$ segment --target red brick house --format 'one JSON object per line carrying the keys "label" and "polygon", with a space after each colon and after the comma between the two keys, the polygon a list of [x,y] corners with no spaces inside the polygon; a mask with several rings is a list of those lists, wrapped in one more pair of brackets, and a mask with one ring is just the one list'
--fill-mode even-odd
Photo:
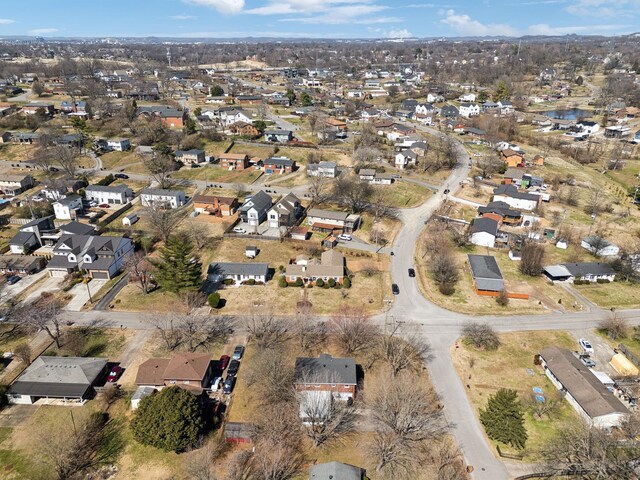
{"label": "red brick house", "polygon": [[209,353],[195,353],[181,352],[174,355],[171,359],[157,358],[148,359],[139,366],[135,382],[136,386],[148,386],[158,388],[175,385],[198,394],[209,385],[212,372],[211,358]]}
{"label": "red brick house", "polygon": [[228,153],[220,156],[219,159],[220,167],[225,169],[234,170],[241,170],[246,169],[249,165],[249,156],[246,154],[236,154]]}
{"label": "red brick house", "polygon": [[223,197],[203,195],[194,195],[193,202],[194,210],[199,213],[207,213],[211,215],[222,216],[231,216],[236,212],[239,204],[237,198],[229,197]]}
{"label": "red brick house", "polygon": [[357,387],[357,379],[356,364],[354,358],[334,358],[330,355],[326,354],[322,354],[318,358],[308,357],[300,357],[296,359],[295,368],[295,385],[297,390],[301,392],[308,391],[330,391],[335,399],[346,400],[355,398]]}

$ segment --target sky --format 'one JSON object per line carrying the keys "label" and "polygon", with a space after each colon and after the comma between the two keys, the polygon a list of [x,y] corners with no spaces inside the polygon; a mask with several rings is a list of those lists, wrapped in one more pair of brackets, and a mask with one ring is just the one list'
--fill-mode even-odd
{"label": "sky", "polygon": [[502,35],[507,36],[584,34],[617,35],[640,31],[640,0],[448,0],[425,3],[421,0],[61,0],[29,0],[29,8],[3,9],[0,13],[0,35],[27,35],[49,37],[199,37],[222,38],[256,37],[327,38],[390,38],[480,36]]}

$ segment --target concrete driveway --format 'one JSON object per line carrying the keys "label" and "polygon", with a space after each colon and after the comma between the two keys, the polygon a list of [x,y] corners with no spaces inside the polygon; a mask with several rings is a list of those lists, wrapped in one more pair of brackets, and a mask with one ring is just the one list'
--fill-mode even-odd
{"label": "concrete driveway", "polygon": [[25,422],[36,412],[39,407],[34,405],[9,405],[0,412],[0,427],[15,427],[19,426]]}
{"label": "concrete driveway", "polygon": [[[49,277],[39,284],[35,290],[28,294],[25,298],[24,302],[29,302],[37,300],[43,292],[51,292],[60,291],[63,280],[63,277]],[[45,271],[45,277],[49,273]]]}
{"label": "concrete driveway", "polygon": [[[107,280],[92,279],[88,284],[82,283],[75,285],[69,292],[73,297],[65,308],[65,310],[72,311],[80,311],[85,304],[90,300],[89,291],[90,291],[92,297],[96,295],[98,291],[109,281]],[[86,289],[88,285],[89,289]]]}
{"label": "concrete driveway", "polygon": [[21,293],[25,290],[30,286],[47,276],[48,276],[48,272],[44,270],[35,274],[24,277],[22,277],[20,281],[12,285],[7,284],[4,288],[2,293],[2,297],[5,301],[15,297]]}

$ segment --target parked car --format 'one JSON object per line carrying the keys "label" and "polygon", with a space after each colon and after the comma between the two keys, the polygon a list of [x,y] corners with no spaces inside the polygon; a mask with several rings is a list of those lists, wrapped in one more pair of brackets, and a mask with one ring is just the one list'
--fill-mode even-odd
{"label": "parked car", "polygon": [[20,281],[21,277],[16,275],[13,275],[7,278],[7,282],[9,285],[13,285],[19,281]]}
{"label": "parked car", "polygon": [[52,166],[51,166],[47,169],[51,172],[56,172],[60,171],[60,169],[56,167]]}
{"label": "parked car", "polygon": [[234,360],[240,360],[242,357],[244,353],[245,348],[241,345],[237,345],[234,349],[232,356],[233,361]]}
{"label": "parked car", "polygon": [[215,391],[219,390],[220,387],[223,382],[223,377],[221,376],[216,376],[213,380],[211,385],[211,389]]}
{"label": "parked car", "polygon": [[348,234],[339,234],[338,237],[339,240],[346,241],[350,241],[352,240],[352,236]]}
{"label": "parked car", "polygon": [[233,230],[234,233],[240,233],[242,234],[246,233],[246,230],[240,227],[234,227]]}
{"label": "parked car", "polygon": [[223,389],[223,393],[225,394],[231,394],[235,386],[236,378],[232,376],[230,377],[228,376],[224,384]]}
{"label": "parked car", "polygon": [[108,204],[99,204],[98,207],[101,208],[105,209],[110,208],[110,205]]}
{"label": "parked car", "polygon": [[416,274],[414,269],[409,267],[408,272],[409,277],[415,277]]}
{"label": "parked car", "polygon": [[89,202],[89,206],[92,207],[97,207],[98,205],[98,203],[97,202],[92,200],[92,201]]}
{"label": "parked car", "polygon": [[227,355],[222,355],[219,360],[219,366],[220,370],[224,370],[228,365],[230,360],[230,357]]}
{"label": "parked car", "polygon": [[240,366],[240,362],[237,360],[232,360],[229,364],[227,371],[227,375],[229,376],[233,376],[237,375]]}
{"label": "parked car", "polygon": [[592,359],[590,357],[584,356],[580,358],[580,360],[585,366],[589,368],[593,368],[596,366],[596,362]]}
{"label": "parked car", "polygon": [[590,355],[594,353],[594,350],[592,346],[589,341],[583,338],[581,338],[578,343],[584,352]]}
{"label": "parked car", "polygon": [[116,173],[114,176],[114,178],[121,179],[129,179],[129,176],[125,174],[121,173]]}
{"label": "parked car", "polygon": [[445,189],[444,192],[444,194],[448,194],[450,193],[450,189]]}
{"label": "parked car", "polygon": [[120,377],[124,371],[124,370],[125,369],[118,365],[115,365],[110,371],[108,375],[107,381],[111,383],[115,383]]}
{"label": "parked car", "polygon": [[400,292],[399,289],[398,285],[394,283],[393,285],[392,283],[392,293],[395,295],[399,295]]}

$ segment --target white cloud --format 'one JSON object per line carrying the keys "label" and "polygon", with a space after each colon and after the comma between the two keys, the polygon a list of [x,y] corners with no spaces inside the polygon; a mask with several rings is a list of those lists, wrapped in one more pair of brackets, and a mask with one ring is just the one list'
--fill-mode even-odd
{"label": "white cloud", "polygon": [[217,10],[222,13],[234,14],[242,12],[244,8],[245,2],[244,0],[182,0],[187,3],[200,6],[204,6],[213,8]]}
{"label": "white cloud", "polygon": [[610,0],[574,0],[571,5],[567,6],[566,11],[572,15],[581,16],[606,17],[612,17],[622,15],[627,15],[631,12],[635,12],[640,11],[640,0],[616,0],[615,2]]}
{"label": "white cloud", "polygon": [[246,13],[261,15],[305,14],[311,14],[327,12],[333,9],[346,5],[357,5],[365,8],[369,4],[373,3],[373,0],[285,0],[279,1],[271,0],[268,4],[264,6],[246,10]]}
{"label": "white cloud", "polygon": [[444,12],[445,18],[441,19],[441,23],[448,25],[462,36],[518,36],[521,32],[507,24],[485,24],[473,19],[468,15],[464,14],[458,14],[453,10],[448,10]]}
{"label": "white cloud", "polygon": [[394,39],[399,39],[412,38],[413,34],[407,29],[401,29],[395,30],[393,29],[386,32],[386,37]]}
{"label": "white cloud", "polygon": [[57,28],[40,28],[36,29],[33,29],[28,31],[27,33],[31,35],[43,35],[48,34],[55,33],[59,31]]}
{"label": "white cloud", "polygon": [[575,34],[604,33],[619,32],[626,28],[630,28],[631,25],[619,25],[614,24],[606,25],[592,25],[570,26],[553,27],[547,24],[536,24],[528,27],[527,32],[532,35],[564,35]]}
{"label": "white cloud", "polygon": [[15,20],[10,19],[0,18],[0,25],[6,25],[15,23]]}
{"label": "white cloud", "polygon": [[388,7],[377,5],[371,5],[359,4],[355,5],[336,6],[318,14],[300,17],[291,17],[282,19],[281,21],[288,22],[297,22],[307,24],[362,24],[393,23],[403,20],[397,17],[385,16],[380,17],[376,16],[372,17],[370,15],[386,10]]}
{"label": "white cloud", "polygon": [[173,15],[169,17],[170,19],[175,20],[186,20],[195,19],[198,17],[197,16],[181,14],[177,14],[179,15]]}

